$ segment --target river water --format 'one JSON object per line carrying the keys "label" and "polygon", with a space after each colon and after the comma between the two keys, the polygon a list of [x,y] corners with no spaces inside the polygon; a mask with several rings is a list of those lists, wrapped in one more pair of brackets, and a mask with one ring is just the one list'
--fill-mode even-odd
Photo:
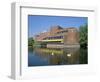
{"label": "river water", "polygon": [[32,49],[34,48],[29,48],[28,51],[28,66],[41,66],[56,65],[69,65],[84,64],[88,64],[88,56],[87,49],[73,48],[69,49],[71,48],[61,49],[57,49],[43,48],[36,48]]}

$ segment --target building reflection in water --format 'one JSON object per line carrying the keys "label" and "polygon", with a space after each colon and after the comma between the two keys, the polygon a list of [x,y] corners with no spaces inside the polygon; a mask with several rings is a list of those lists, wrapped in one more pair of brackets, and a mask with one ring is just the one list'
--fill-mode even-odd
{"label": "building reflection in water", "polygon": [[35,52],[35,54],[33,55],[35,55],[41,58],[42,59],[47,61],[48,63],[48,65],[65,65],[68,64],[66,65],[71,64],[79,64],[80,62],[80,58],[79,60],[80,56],[80,49],[78,48],[64,49],[55,49],[41,48],[36,48],[33,50],[33,54]]}

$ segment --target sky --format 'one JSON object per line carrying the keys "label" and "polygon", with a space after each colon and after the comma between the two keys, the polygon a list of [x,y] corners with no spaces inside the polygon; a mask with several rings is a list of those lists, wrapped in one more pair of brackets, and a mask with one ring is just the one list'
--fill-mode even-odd
{"label": "sky", "polygon": [[51,26],[57,26],[58,25],[64,28],[73,27],[78,28],[83,25],[86,24],[88,24],[88,18],[86,17],[76,17],[62,16],[49,16],[35,15],[28,15],[28,37],[35,37],[33,36],[39,33],[44,32],[45,32],[49,30]]}

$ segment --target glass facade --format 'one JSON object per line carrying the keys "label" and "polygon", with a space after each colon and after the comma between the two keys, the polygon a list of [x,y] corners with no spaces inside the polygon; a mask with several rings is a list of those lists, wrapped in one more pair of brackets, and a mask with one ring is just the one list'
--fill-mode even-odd
{"label": "glass facade", "polygon": [[52,36],[50,37],[44,38],[44,40],[48,40],[55,39],[63,39],[63,36]]}

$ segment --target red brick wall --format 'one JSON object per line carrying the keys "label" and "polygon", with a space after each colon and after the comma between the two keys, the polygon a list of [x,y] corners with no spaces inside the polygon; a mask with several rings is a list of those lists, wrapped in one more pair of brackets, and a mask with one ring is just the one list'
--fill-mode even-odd
{"label": "red brick wall", "polygon": [[48,32],[43,32],[45,33],[40,33],[38,37],[35,37],[36,42],[37,41],[40,41],[49,36],[50,36],[50,33]]}
{"label": "red brick wall", "polygon": [[53,26],[50,30],[50,31],[42,33],[40,33],[38,37],[35,37],[36,42],[37,41],[40,41],[49,36],[53,36],[62,29],[58,27],[56,25],[54,28]]}
{"label": "red brick wall", "polygon": [[53,36],[58,32],[62,30],[63,29],[58,27],[60,26],[53,26],[55,27],[51,27],[50,30],[50,35]]}
{"label": "red brick wall", "polygon": [[64,36],[64,43],[67,44],[78,44],[79,42],[79,34],[76,28],[70,28],[72,29],[68,29],[68,33]]}

